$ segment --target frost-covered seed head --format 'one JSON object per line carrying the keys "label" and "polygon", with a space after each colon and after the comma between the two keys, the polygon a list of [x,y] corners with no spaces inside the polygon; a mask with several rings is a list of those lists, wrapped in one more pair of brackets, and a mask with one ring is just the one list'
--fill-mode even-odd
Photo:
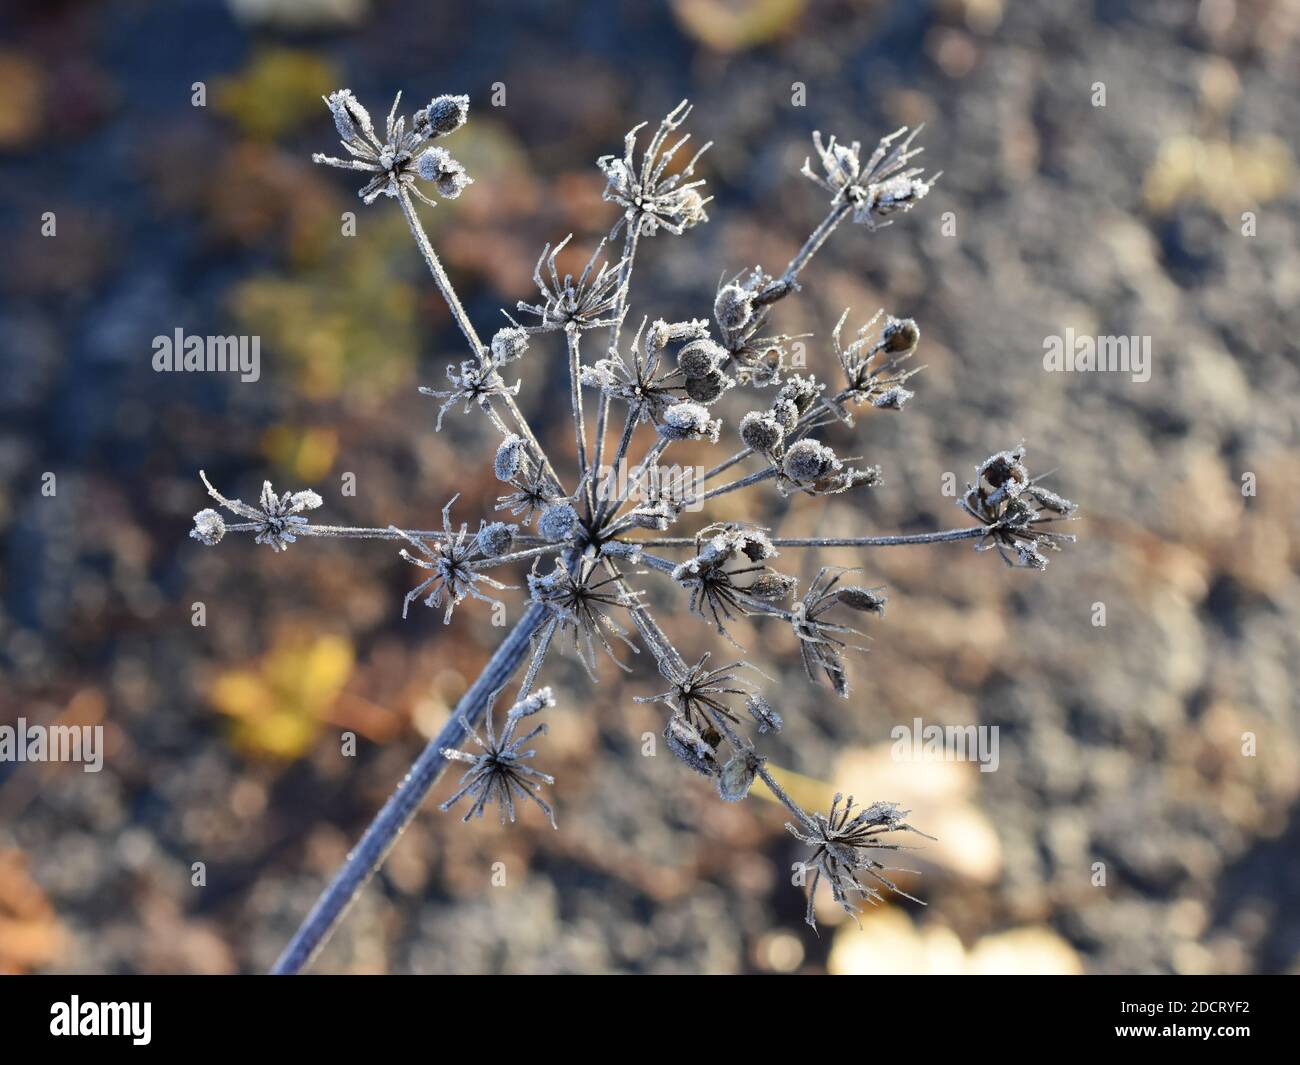
{"label": "frost-covered seed head", "polygon": [[521,327],[506,327],[499,330],[494,335],[491,342],[491,348],[493,363],[498,366],[519,359],[527,349],[529,337],[527,331]]}
{"label": "frost-covered seed head", "polygon": [[725,763],[715,780],[720,798],[728,802],[737,802],[745,798],[765,760],[749,748],[738,753]]}
{"label": "frost-covered seed head", "polygon": [[715,370],[701,376],[688,378],[686,385],[686,392],[689,398],[697,403],[708,404],[713,403],[724,394],[731,383],[730,379],[719,371]]}
{"label": "frost-covered seed head", "polygon": [[764,454],[772,454],[780,448],[785,434],[785,428],[774,414],[760,411],[751,411],[742,418],[739,429],[741,438],[747,447]]}
{"label": "frost-covered seed head", "polygon": [[871,589],[855,586],[848,586],[837,589],[834,594],[838,602],[851,609],[866,613],[872,613],[883,616],[887,597],[877,589]]}
{"label": "frost-covered seed head", "polygon": [[461,164],[457,161],[442,147],[430,147],[419,156],[416,166],[417,172],[422,179],[433,183],[441,196],[447,199],[455,199],[472,181]]}
{"label": "frost-covered seed head", "polygon": [[787,449],[783,463],[783,470],[790,479],[800,484],[812,483],[841,469],[841,464],[830,447],[811,439],[804,439],[796,442]]}
{"label": "frost-covered seed head", "polygon": [[658,428],[660,434],[668,440],[687,440],[707,438],[716,443],[718,438],[721,426],[720,420],[710,420],[708,409],[699,404],[690,402],[682,402],[670,406],[665,412],[661,423]]}
{"label": "frost-covered seed head", "polygon": [[325,98],[341,140],[348,142],[359,140],[365,132],[373,134],[372,122],[368,112],[355,98],[350,89],[336,90]]}
{"label": "frost-covered seed head", "polygon": [[727,351],[711,339],[703,338],[688,343],[678,352],[678,366],[688,379],[705,377],[717,371],[727,358]]}
{"label": "frost-covered seed head", "polygon": [[494,464],[494,471],[498,480],[507,482],[513,479],[519,471],[523,463],[525,453],[523,440],[517,435],[511,434],[503,439],[496,452]]}
{"label": "frost-covered seed head", "polygon": [[775,603],[788,599],[797,586],[797,580],[785,574],[774,572],[762,574],[751,582],[744,590],[750,596],[764,602]]}
{"label": "frost-covered seed head", "polygon": [[445,136],[457,130],[468,120],[469,97],[465,95],[451,95],[445,94],[434,98],[427,107],[415,113],[414,122],[416,130],[431,136]]}
{"label": "frost-covered seed head", "polygon": [[226,526],[220,513],[215,510],[208,508],[200,511],[194,515],[194,527],[191,531],[190,536],[207,546],[214,546],[218,544],[226,533]]}
{"label": "frost-covered seed head", "polygon": [[480,554],[487,558],[496,558],[506,554],[511,550],[518,529],[517,525],[497,521],[495,522],[482,524],[477,537],[477,546]]}
{"label": "frost-covered seed head", "polygon": [[783,720],[781,716],[760,693],[751,693],[746,700],[746,707],[757,726],[758,734],[775,733],[780,732],[783,726]]}
{"label": "frost-covered seed head", "polygon": [[579,515],[572,505],[566,502],[559,502],[546,507],[539,518],[538,530],[543,537],[551,542],[563,542],[572,539],[580,524]]}
{"label": "frost-covered seed head", "polygon": [[748,325],[753,316],[752,293],[742,285],[733,282],[720,288],[715,299],[715,318],[720,328],[727,332],[738,332]]}
{"label": "frost-covered seed head", "polygon": [[880,336],[884,351],[892,355],[910,354],[916,347],[919,341],[919,328],[913,319],[898,319],[890,316]]}

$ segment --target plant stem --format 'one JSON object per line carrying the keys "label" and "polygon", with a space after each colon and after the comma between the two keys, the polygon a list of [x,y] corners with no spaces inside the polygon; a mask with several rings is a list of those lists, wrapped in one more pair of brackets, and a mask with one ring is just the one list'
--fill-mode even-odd
{"label": "plant stem", "polygon": [[271,970],[274,975],[298,974],[315,956],[334,931],[355,898],[381,864],[415,814],[448,763],[441,751],[459,746],[482,715],[493,695],[503,687],[529,652],[531,638],[549,614],[546,606],[532,604],[494,653],[478,677],[458,703],[444,728],[430,741],[328,885]]}
{"label": "plant stem", "polygon": [[[620,267],[618,296],[613,313],[606,355],[611,358],[617,355],[622,325],[627,309],[630,281],[639,239],[641,220],[640,215],[628,220],[624,241],[624,249]],[[594,444],[593,475],[591,491],[592,512],[596,512],[595,484],[603,461],[604,441],[607,429],[609,405],[608,396],[602,391],[598,401],[596,432]]]}
{"label": "plant stem", "polygon": [[[413,237],[448,308],[470,347],[475,358],[481,361],[485,358],[485,348],[475,330],[421,223],[410,195],[405,189],[399,191],[398,199]],[[517,425],[519,435],[529,443],[541,460],[545,470],[558,486],[560,482],[549,460],[512,395],[505,393],[501,398]]]}
{"label": "plant stem", "polygon": [[[989,530],[982,525],[927,533],[849,538],[774,538],[770,541],[774,546],[796,548],[894,546],[963,541],[985,535]],[[692,537],[667,537],[642,539],[629,541],[643,547],[694,547],[698,541]]]}

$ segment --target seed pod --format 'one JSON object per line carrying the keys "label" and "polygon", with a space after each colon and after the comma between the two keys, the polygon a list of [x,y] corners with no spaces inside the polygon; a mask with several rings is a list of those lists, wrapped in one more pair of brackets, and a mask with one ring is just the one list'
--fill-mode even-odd
{"label": "seed pod", "polygon": [[519,436],[512,434],[505,438],[499,446],[495,455],[494,470],[496,477],[503,482],[509,482],[516,476],[524,462],[525,450],[524,442]]}
{"label": "seed pod", "polygon": [[340,137],[344,142],[363,141],[363,134],[373,135],[373,127],[369,113],[355,98],[350,90],[344,89],[332,93],[325,99]]}
{"label": "seed pod", "polygon": [[793,401],[778,398],[772,402],[771,411],[773,417],[786,432],[794,430],[799,422],[799,410]]}
{"label": "seed pod", "polygon": [[747,698],[746,703],[747,709],[757,725],[757,730],[759,734],[780,732],[783,726],[783,720],[781,716],[761,694],[751,693]]}
{"label": "seed pod", "polygon": [[550,505],[543,510],[538,522],[538,532],[550,542],[561,542],[571,540],[578,528],[580,520],[577,512],[569,503],[561,502]]}
{"label": "seed pod", "polygon": [[506,327],[497,331],[492,338],[491,347],[493,362],[497,366],[519,359],[527,349],[529,338],[527,331],[521,327]]}
{"label": "seed pod", "polygon": [[225,535],[226,529],[223,517],[215,510],[211,509],[203,509],[194,515],[194,527],[191,531],[190,536],[207,546],[216,546]]}
{"label": "seed pod", "polygon": [[683,402],[672,405],[665,411],[662,422],[658,427],[659,434],[669,440],[687,440],[707,438],[716,443],[719,435],[721,424],[720,420],[711,420],[707,408],[695,403]]}
{"label": "seed pod", "polygon": [[758,771],[766,761],[751,750],[746,750],[732,757],[722,768],[717,777],[716,783],[719,796],[726,802],[737,802],[746,797],[756,777]]}
{"label": "seed pod", "polygon": [[899,356],[913,352],[919,341],[919,328],[913,319],[898,319],[890,316],[881,334],[881,341],[884,351],[892,355]]}
{"label": "seed pod", "polygon": [[703,376],[688,378],[686,385],[686,393],[693,401],[706,404],[714,402],[723,395],[731,381],[719,371],[715,370]]}
{"label": "seed pod", "polygon": [[855,586],[847,586],[840,588],[834,592],[836,599],[845,606],[858,611],[883,615],[887,597],[880,593],[878,589],[871,589]]}
{"label": "seed pod", "polygon": [[787,449],[783,463],[783,470],[790,479],[800,484],[809,484],[839,470],[842,465],[829,447],[811,439],[804,439],[796,442]]}
{"label": "seed pod", "polygon": [[487,558],[497,558],[511,551],[518,526],[498,521],[481,525],[477,538],[477,546],[480,553]]}
{"label": "seed pod", "polygon": [[740,436],[745,445],[763,454],[772,454],[778,450],[784,438],[785,429],[775,415],[763,412],[755,411],[748,413],[742,418],[739,429]]}
{"label": "seed pod", "polygon": [[752,294],[744,287],[735,283],[725,285],[718,290],[714,305],[715,317],[720,329],[733,333],[742,330],[751,320],[753,316]]}
{"label": "seed pod", "polygon": [[720,367],[727,357],[727,351],[712,340],[705,338],[693,341],[683,346],[678,354],[678,366],[688,379],[702,378],[714,372]]}
{"label": "seed pod", "polygon": [[714,776],[719,768],[716,756],[716,750],[692,723],[680,716],[673,716],[666,725],[664,736],[669,750],[689,767],[706,776]]}
{"label": "seed pod", "polygon": [[788,599],[797,586],[796,578],[776,572],[770,572],[759,575],[743,590],[750,596],[765,602],[780,602]]}
{"label": "seed pod", "polygon": [[902,410],[905,404],[914,397],[914,392],[897,385],[894,385],[871,399],[872,406],[879,409]]}
{"label": "seed pod", "polygon": [[416,131],[427,136],[445,136],[455,131],[468,119],[469,96],[465,95],[442,95],[432,100],[428,107],[416,112],[413,120]]}

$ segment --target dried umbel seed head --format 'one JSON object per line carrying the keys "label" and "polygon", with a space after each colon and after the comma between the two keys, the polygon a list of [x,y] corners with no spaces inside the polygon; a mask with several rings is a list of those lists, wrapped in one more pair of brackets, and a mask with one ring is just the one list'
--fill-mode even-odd
{"label": "dried umbel seed head", "polygon": [[708,409],[699,404],[690,402],[682,402],[668,407],[658,428],[660,435],[669,440],[685,440],[708,439],[712,442],[717,443],[722,421],[710,419]]}
{"label": "dried umbel seed head", "polygon": [[733,282],[721,287],[718,291],[714,304],[715,317],[720,329],[728,333],[734,333],[744,329],[754,317],[753,293],[743,285]]}
{"label": "dried umbel seed head", "polygon": [[207,546],[216,546],[224,536],[226,531],[225,523],[221,515],[215,510],[208,508],[200,511],[194,515],[194,526],[189,536]]}
{"label": "dried umbel seed head", "polygon": [[477,537],[477,548],[480,554],[487,558],[497,558],[510,552],[519,526],[497,521],[482,524]]}
{"label": "dried umbel seed head", "polygon": [[472,181],[460,163],[441,147],[431,147],[420,155],[416,164],[416,171],[423,180],[434,183],[440,195],[447,199],[455,199]]}
{"label": "dried umbel seed head", "polygon": [[750,748],[736,754],[723,765],[716,778],[717,789],[720,797],[726,802],[737,802],[746,797],[756,777],[766,760],[758,755]]}
{"label": "dried umbel seed head", "polygon": [[842,465],[830,447],[811,439],[804,439],[796,442],[787,449],[783,462],[783,471],[793,481],[799,484],[810,484],[839,471]]}
{"label": "dried umbel seed head", "polygon": [[727,359],[727,351],[711,339],[701,338],[690,342],[682,347],[678,354],[678,366],[687,378],[703,378],[717,371]]}
{"label": "dried umbel seed head", "polygon": [[750,693],[746,699],[746,708],[755,722],[759,734],[774,733],[780,732],[783,726],[783,720],[781,716],[760,693]]}
{"label": "dried umbel seed head", "polygon": [[762,454],[771,455],[779,450],[784,439],[785,428],[780,420],[773,413],[755,411],[747,413],[742,419],[739,428],[741,438],[746,446]]}
{"label": "dried umbel seed head", "polygon": [[416,112],[413,118],[413,124],[416,131],[429,136],[445,136],[457,130],[468,120],[469,97],[465,95],[441,95],[432,100],[428,106]]}
{"label": "dried umbel seed head", "polygon": [[872,613],[883,616],[887,597],[881,593],[879,589],[871,589],[855,586],[839,587],[834,593],[835,597],[839,603],[851,609],[866,613]]}
{"label": "dried umbel seed head", "polygon": [[491,350],[493,363],[498,366],[519,359],[527,349],[529,339],[527,331],[521,327],[506,327],[499,330],[494,335],[491,342]]}
{"label": "dried umbel seed head", "polygon": [[721,397],[733,383],[731,379],[719,371],[715,370],[697,377],[688,377],[685,388],[688,397],[693,401],[703,404],[711,404]]}
{"label": "dried umbel seed head", "polygon": [[543,510],[538,522],[538,532],[550,542],[563,542],[572,539],[580,524],[580,518],[573,506],[566,502],[551,504]]}
{"label": "dried umbel seed head", "polygon": [[519,436],[512,434],[503,439],[496,452],[494,463],[494,472],[499,481],[509,482],[516,476],[522,467],[525,455],[525,446],[523,441]]}

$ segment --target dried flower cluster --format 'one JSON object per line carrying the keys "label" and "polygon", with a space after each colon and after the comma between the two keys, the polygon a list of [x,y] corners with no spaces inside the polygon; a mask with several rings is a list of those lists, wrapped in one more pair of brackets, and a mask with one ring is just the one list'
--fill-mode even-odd
{"label": "dried flower cluster", "polygon": [[[758,780],[791,812],[793,834],[811,847],[808,921],[813,924],[812,892],[823,875],[844,909],[880,896],[863,878],[892,889],[875,854],[898,846],[879,837],[911,829],[893,803],[806,812],[782,789],[747,735],[780,731],[783,717],[760,691],[763,674],[744,659],[713,666],[707,654],[690,664],[674,646],[646,604],[640,576],[657,573],[682,592],[689,609],[734,643],[727,624],[744,616],[791,627],[808,677],[846,698],[850,689],[845,654],[863,636],[849,621],[883,614],[881,590],[843,583],[846,571],[823,568],[800,598],[798,575],[774,568],[784,551],[827,546],[866,547],[973,540],[1015,565],[1044,568],[1043,551],[1071,538],[1044,526],[1071,514],[1074,507],[1030,478],[1021,446],[984,461],[960,505],[976,524],[922,535],[793,540],[756,526],[708,521],[687,535],[663,535],[718,496],[744,490],[832,496],[880,484],[881,470],[840,456],[825,437],[853,423],[855,411],[901,411],[913,397],[907,365],[920,340],[915,321],[877,315],[844,342],[845,313],[831,335],[838,385],[787,371],[787,337],[768,331],[771,308],[800,288],[796,278],[846,217],[874,228],[917,205],[934,183],[913,163],[915,131],[890,134],[863,162],[860,145],[813,136],[821,169],[803,171],[831,196],[828,214],[779,277],[755,267],[723,282],[712,298],[712,317],[677,321],[643,318],[626,347],[621,329],[630,309],[630,280],[642,243],[664,230],[676,236],[707,222],[705,182],[694,175],[707,144],[680,169],[672,166],[690,135],[674,138],[691,111],[684,102],[667,115],[638,157],[639,125],[627,134],[622,155],[600,158],[607,198],[622,214],[578,277],[561,275],[555,260],[570,238],[543,249],[535,271],[538,300],[517,305],[530,324],[509,323],[484,344],[459,301],[413,207],[417,178],[454,197],[471,179],[441,148],[421,148],[465,122],[467,98],[441,95],[406,124],[392,109],[383,141],[348,91],[327,98],[349,160],[317,156],[319,163],[374,173],[359,193],[368,204],[382,194],[398,200],[434,279],[469,345],[467,358],[447,370],[450,388],[427,392],[441,401],[437,424],[454,406],[486,415],[502,436],[493,467],[504,488],[497,507],[515,520],[452,528],[448,503],[440,530],[358,529],[309,524],[301,512],[321,504],[314,492],[276,497],[267,485],[259,509],[210,493],[245,522],[227,527],[212,509],[196,514],[194,536],[209,545],[229,531],[250,531],[279,551],[301,536],[402,539],[411,547],[401,555],[428,575],[407,595],[403,611],[420,596],[449,622],[456,604],[508,587],[486,572],[519,563],[529,607],[491,664],[504,677],[528,660],[523,682],[500,737],[489,723],[478,755],[441,747],[441,756],[470,765],[460,788],[444,806],[470,796],[472,816],[493,800],[512,821],[516,797],[538,800],[536,791],[552,778],[520,764],[533,753],[519,749],[540,730],[515,738],[516,724],[551,699],[533,687],[551,650],[565,643],[594,676],[598,660],[648,650],[669,688],[646,699],[665,706],[664,744],[689,768],[712,779],[723,800],[741,800]],[[504,372],[558,356],[533,350],[547,334],[563,335],[578,469],[563,480],[518,406],[519,383],[507,383]],[[678,441],[717,441],[734,433],[740,447],[692,484],[670,478],[647,487],[640,483]],[[634,463],[629,453],[639,425],[653,425],[652,441]],[[466,733],[489,707],[478,697],[463,712]],[[746,395],[734,421],[717,413],[722,400]],[[626,464],[639,474],[625,485],[604,476]],[[601,257],[615,239],[623,246],[617,262]],[[594,357],[582,349],[597,333]]]}

